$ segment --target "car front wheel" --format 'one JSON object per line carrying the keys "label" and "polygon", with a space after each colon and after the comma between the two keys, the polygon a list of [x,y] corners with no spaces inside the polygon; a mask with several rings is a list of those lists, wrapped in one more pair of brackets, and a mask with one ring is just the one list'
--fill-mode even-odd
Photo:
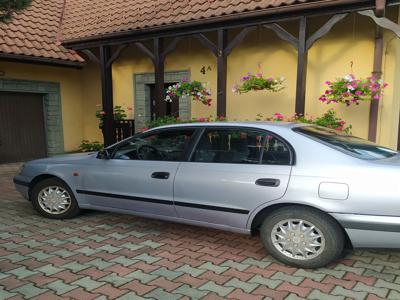
{"label": "car front wheel", "polygon": [[75,198],[74,195],[68,186],[62,181],[56,178],[49,178],[40,182],[33,187],[31,194],[31,200],[34,207],[40,214],[46,217],[56,219],[65,219],[77,216],[81,211]]}
{"label": "car front wheel", "polygon": [[279,209],[268,215],[261,226],[260,232],[262,241],[268,252],[279,261],[292,266],[304,268],[316,268],[324,266],[338,258],[342,252],[344,247],[344,237],[343,232],[339,225],[329,216],[317,210],[307,207],[292,206]]}

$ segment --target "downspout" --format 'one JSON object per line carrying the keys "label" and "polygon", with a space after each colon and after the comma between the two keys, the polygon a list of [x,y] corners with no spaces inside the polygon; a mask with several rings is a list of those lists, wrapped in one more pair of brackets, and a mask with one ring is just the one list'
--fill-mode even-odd
{"label": "downspout", "polygon": [[[375,40],[374,55],[373,70],[372,74],[377,80],[381,79],[382,75],[382,66],[384,46],[383,41],[383,32],[382,28],[376,25],[375,32]],[[369,123],[368,140],[375,142],[377,133],[378,116],[379,104],[377,100],[371,99],[369,119]],[[375,0],[375,15],[378,17],[383,17],[385,13],[386,0]]]}

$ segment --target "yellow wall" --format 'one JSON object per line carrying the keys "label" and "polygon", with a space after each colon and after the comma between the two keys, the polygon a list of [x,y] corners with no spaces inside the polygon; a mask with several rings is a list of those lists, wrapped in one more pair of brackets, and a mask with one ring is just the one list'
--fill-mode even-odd
{"label": "yellow wall", "polygon": [[5,72],[4,78],[31,80],[54,82],[60,83],[63,127],[64,133],[64,148],[65,152],[77,150],[83,138],[83,116],[82,105],[83,101],[82,96],[81,80],[80,79],[82,71],[74,68],[66,68],[29,64],[5,62],[0,62],[0,70]]}

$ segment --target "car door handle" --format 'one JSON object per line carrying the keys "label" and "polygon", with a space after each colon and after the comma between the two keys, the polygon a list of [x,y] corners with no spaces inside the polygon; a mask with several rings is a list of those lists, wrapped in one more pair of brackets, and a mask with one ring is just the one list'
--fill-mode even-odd
{"label": "car door handle", "polygon": [[279,179],[267,178],[259,178],[261,179],[257,179],[255,183],[256,185],[265,186],[274,187],[278,187],[280,185],[280,181]]}
{"label": "car door handle", "polygon": [[152,173],[151,177],[157,179],[168,179],[170,174],[171,173],[165,172],[156,172]]}

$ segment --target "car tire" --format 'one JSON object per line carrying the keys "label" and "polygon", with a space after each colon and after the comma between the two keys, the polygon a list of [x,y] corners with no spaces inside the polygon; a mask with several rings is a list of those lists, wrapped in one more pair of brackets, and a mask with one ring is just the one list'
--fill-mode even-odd
{"label": "car tire", "polygon": [[48,218],[57,219],[65,219],[72,218],[80,214],[81,210],[71,189],[61,180],[57,178],[50,178],[39,182],[33,188],[30,197],[33,206],[38,212],[40,214]]}
{"label": "car tire", "polygon": [[315,268],[322,267],[335,260],[340,256],[344,248],[344,234],[342,229],[333,218],[322,212],[312,208],[297,206],[290,206],[275,210],[267,216],[261,226],[260,231],[261,239],[268,252],[276,259],[288,265],[303,268]]}

